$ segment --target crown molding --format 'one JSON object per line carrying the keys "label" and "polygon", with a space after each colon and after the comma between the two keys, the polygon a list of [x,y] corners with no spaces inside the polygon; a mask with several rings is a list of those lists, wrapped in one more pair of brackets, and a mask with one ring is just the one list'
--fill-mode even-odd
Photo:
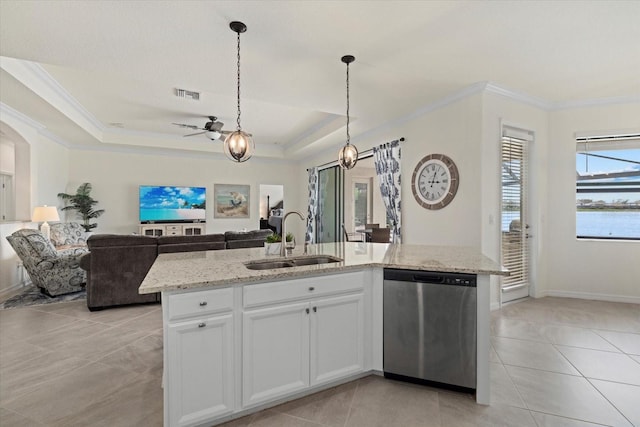
{"label": "crown molding", "polygon": [[0,115],[4,115],[9,116],[22,123],[34,129],[39,132],[45,129],[45,126],[35,120],[16,110],[4,103],[0,101]]}
{"label": "crown molding", "polygon": [[484,90],[487,92],[497,94],[508,98],[546,111],[550,111],[554,108],[554,104],[541,98],[536,97],[520,92],[503,87],[492,82],[485,82],[485,86]]}

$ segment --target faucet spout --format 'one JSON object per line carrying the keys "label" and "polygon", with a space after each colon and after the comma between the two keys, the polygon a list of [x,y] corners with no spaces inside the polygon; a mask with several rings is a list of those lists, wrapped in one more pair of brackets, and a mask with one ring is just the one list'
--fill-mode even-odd
{"label": "faucet spout", "polygon": [[282,230],[282,238],[280,251],[280,255],[286,258],[286,220],[289,215],[293,214],[297,214],[303,222],[307,219],[306,218],[303,214],[298,211],[291,211],[286,213],[283,217],[281,226]]}

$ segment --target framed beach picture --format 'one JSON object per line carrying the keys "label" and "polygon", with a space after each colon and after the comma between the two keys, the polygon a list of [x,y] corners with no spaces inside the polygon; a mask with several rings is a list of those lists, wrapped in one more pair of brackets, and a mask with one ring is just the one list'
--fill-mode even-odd
{"label": "framed beach picture", "polygon": [[214,218],[250,218],[250,185],[218,184],[214,184]]}

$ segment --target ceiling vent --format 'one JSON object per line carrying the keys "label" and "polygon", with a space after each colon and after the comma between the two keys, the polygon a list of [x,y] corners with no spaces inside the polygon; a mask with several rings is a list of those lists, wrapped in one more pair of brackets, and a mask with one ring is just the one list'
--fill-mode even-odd
{"label": "ceiling vent", "polygon": [[189,98],[196,101],[200,99],[200,93],[183,89],[176,88],[175,90],[175,94],[177,97],[184,98]]}

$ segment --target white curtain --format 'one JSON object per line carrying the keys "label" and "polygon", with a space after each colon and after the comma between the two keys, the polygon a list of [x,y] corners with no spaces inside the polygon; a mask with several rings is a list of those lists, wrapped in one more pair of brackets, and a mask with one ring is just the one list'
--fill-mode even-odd
{"label": "white curtain", "polygon": [[317,166],[312,168],[308,169],[308,184],[309,200],[307,218],[307,225],[305,238],[305,242],[311,244],[315,243],[316,229],[316,217],[318,209],[318,170]]}
{"label": "white curtain", "polygon": [[401,170],[400,165],[401,155],[400,140],[395,140],[373,148],[375,166],[376,172],[380,186],[381,195],[385,205],[387,217],[391,223],[392,243],[401,243]]}

